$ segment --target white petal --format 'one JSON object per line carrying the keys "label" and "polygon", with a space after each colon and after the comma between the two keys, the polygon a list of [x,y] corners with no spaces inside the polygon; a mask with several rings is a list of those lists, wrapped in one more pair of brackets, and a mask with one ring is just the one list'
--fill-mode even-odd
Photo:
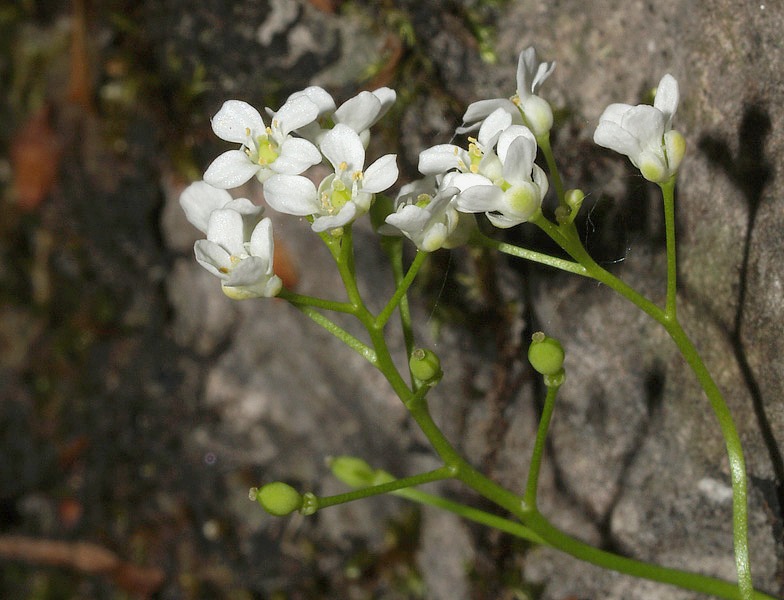
{"label": "white petal", "polygon": [[304,139],[294,138],[289,138],[280,146],[280,153],[278,157],[269,167],[277,173],[292,175],[296,175],[300,174],[308,168],[321,162],[322,158],[321,154],[317,148],[310,142]]}
{"label": "white petal", "polygon": [[641,142],[641,145],[645,146],[652,143],[660,148],[664,133],[665,115],[657,109],[648,105],[640,105],[634,107],[625,113],[622,120],[621,126]]}
{"label": "white petal", "polygon": [[398,177],[399,172],[396,163],[396,155],[392,154],[388,154],[381,157],[375,161],[365,170],[362,182],[362,191],[372,193],[376,193],[385,190],[395,183]]}
{"label": "white petal", "polygon": [[487,213],[486,215],[488,219],[495,227],[502,228],[509,228],[520,224],[525,221],[517,218],[512,218],[508,216],[503,214],[499,214]]}
{"label": "white petal", "polygon": [[469,154],[464,149],[452,144],[440,144],[427,149],[420,153],[418,168],[421,173],[425,175],[437,175],[456,168],[462,171],[467,171],[470,167],[471,160]]}
{"label": "white petal", "polygon": [[243,254],[245,250],[244,245],[245,240],[244,235],[244,225],[242,217],[239,213],[229,209],[219,209],[212,212],[210,216],[207,233],[207,239],[221,246],[233,256],[239,256]]}
{"label": "white petal", "polygon": [[481,175],[472,173],[450,173],[445,176],[442,186],[453,186],[459,189],[461,192],[476,186],[493,186],[492,182],[487,178]]}
{"label": "white petal", "polygon": [[396,93],[393,89],[386,87],[376,89],[372,92],[379,100],[381,103],[381,107],[374,122],[376,122],[387,113],[396,100]]}
{"label": "white petal", "polygon": [[203,181],[198,181],[189,185],[180,195],[179,202],[189,222],[202,232],[206,234],[210,213],[214,210],[222,207],[232,201],[231,195],[225,190],[214,187]]}
{"label": "white petal", "polygon": [[679,103],[679,89],[678,84],[674,77],[666,73],[659,83],[656,93],[653,106],[662,112],[665,117],[665,131],[668,131],[671,127],[672,118],[676,111]]}
{"label": "white petal", "polygon": [[319,86],[311,86],[289,96],[288,100],[292,100],[298,97],[303,96],[308,98],[318,106],[320,116],[334,111],[336,107],[334,100],[328,92]]}
{"label": "white petal", "polygon": [[[498,108],[502,108],[511,114],[515,119],[515,113],[517,116],[517,122],[521,122],[521,118],[519,111],[514,103],[507,99],[498,98],[494,99],[481,100],[470,104],[463,116],[463,122],[468,124],[475,123],[484,119]],[[458,128],[458,133],[465,133],[468,129],[472,130],[476,127],[470,127],[468,128]]]}
{"label": "white petal", "polygon": [[478,142],[485,148],[489,148],[493,146],[497,140],[499,135],[512,124],[512,115],[506,110],[502,108],[498,108],[489,115],[485,119],[480,128],[477,137]]}
{"label": "white petal", "polygon": [[399,229],[410,233],[422,231],[430,218],[428,212],[421,208],[414,205],[405,205],[396,212],[391,214],[386,217],[385,221],[391,225]]}
{"label": "white petal", "polygon": [[268,262],[262,258],[252,256],[243,259],[231,269],[227,279],[225,281],[225,285],[233,287],[244,286],[252,286],[266,281]]}
{"label": "white petal", "polygon": [[230,150],[222,154],[215,159],[207,169],[204,174],[204,181],[215,187],[226,189],[237,187],[245,183],[250,179],[260,170],[260,166],[251,162],[247,155],[241,150]]}
{"label": "white petal", "polygon": [[194,245],[194,251],[195,257],[198,263],[212,274],[224,280],[228,277],[228,272],[231,266],[230,256],[225,249],[214,243],[207,240],[198,240]]}
{"label": "white petal", "polygon": [[504,161],[503,176],[506,181],[513,184],[518,184],[531,181],[531,173],[536,151],[536,147],[535,142],[532,146],[527,136],[519,136],[513,140],[509,147]]}
{"label": "white petal", "polygon": [[226,141],[244,144],[250,135],[258,135],[264,131],[265,125],[260,113],[248,103],[236,100],[229,100],[224,103],[222,107],[212,119],[212,128],[216,135]]}
{"label": "white petal", "polygon": [[632,157],[638,156],[641,150],[639,141],[630,133],[614,122],[608,121],[601,121],[594,134],[593,138],[595,143],[600,146],[613,150],[627,156]]}
{"label": "white petal", "polygon": [[368,91],[364,91],[344,102],[335,112],[334,117],[335,122],[345,124],[358,133],[369,128],[375,122],[382,107],[381,102],[378,97]]}
{"label": "white petal", "polygon": [[355,218],[357,212],[356,207],[353,202],[347,202],[342,208],[337,215],[331,216],[322,216],[315,219],[312,225],[312,231],[321,232],[345,226]]}
{"label": "white petal", "polygon": [[513,125],[508,128],[499,136],[497,148],[499,158],[505,166],[508,160],[507,154],[512,143],[519,139],[525,140],[521,143],[525,144],[526,156],[530,153],[530,161],[527,161],[527,168],[530,172],[530,166],[535,158],[537,145],[536,140],[533,134],[527,127],[520,125]]}
{"label": "white petal", "polygon": [[316,187],[309,179],[301,176],[274,175],[264,182],[263,190],[266,201],[275,211],[298,216],[305,216],[318,213],[320,209]]}
{"label": "white petal", "polygon": [[264,218],[258,223],[250,237],[249,251],[251,255],[265,259],[268,263],[269,267],[267,272],[271,274],[272,261],[274,254],[274,247],[272,223],[269,218]]}
{"label": "white petal", "polygon": [[348,172],[363,171],[365,156],[365,149],[357,133],[348,126],[343,124],[336,124],[334,128],[327,133],[322,140],[320,148],[322,152],[336,171],[341,167],[342,163],[346,163]]}
{"label": "white petal", "polygon": [[304,126],[316,120],[319,114],[319,108],[314,102],[305,96],[301,96],[288,101],[277,111],[273,120],[272,129],[279,131],[280,135],[285,136],[294,130]]}
{"label": "white petal", "polygon": [[478,185],[469,188],[461,192],[456,198],[455,202],[458,210],[471,213],[486,212],[498,210],[503,197],[503,193],[499,187],[492,185]]}
{"label": "white petal", "polygon": [[238,198],[236,199],[232,199],[223,206],[221,208],[231,209],[239,213],[244,216],[254,217],[262,214],[264,209],[262,206],[256,205],[246,198]]}

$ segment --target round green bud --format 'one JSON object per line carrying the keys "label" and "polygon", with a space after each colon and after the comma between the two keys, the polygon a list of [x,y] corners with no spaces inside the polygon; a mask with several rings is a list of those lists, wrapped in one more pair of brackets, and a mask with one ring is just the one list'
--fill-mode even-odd
{"label": "round green bud", "polygon": [[440,360],[436,354],[430,350],[418,348],[412,354],[409,363],[409,367],[411,372],[416,379],[424,383],[434,382],[442,377],[442,373],[440,365]]}
{"label": "round green bud", "polygon": [[359,458],[348,456],[340,456],[329,459],[328,464],[334,476],[342,482],[352,487],[365,487],[373,485],[375,473],[374,469],[365,461]]}
{"label": "round green bud", "polygon": [[556,374],[563,370],[564,352],[563,348],[558,340],[548,337],[542,332],[537,332],[532,337],[532,342],[529,347],[528,356],[529,361],[535,370],[541,374],[548,376]]}
{"label": "round green bud", "polygon": [[301,494],[291,486],[282,482],[272,482],[257,490],[255,499],[262,507],[268,513],[275,516],[285,516],[297,510],[302,506],[303,498]]}
{"label": "round green bud", "polygon": [[565,201],[568,206],[574,211],[579,209],[585,197],[585,195],[583,191],[579,189],[571,189],[566,192],[565,197]]}

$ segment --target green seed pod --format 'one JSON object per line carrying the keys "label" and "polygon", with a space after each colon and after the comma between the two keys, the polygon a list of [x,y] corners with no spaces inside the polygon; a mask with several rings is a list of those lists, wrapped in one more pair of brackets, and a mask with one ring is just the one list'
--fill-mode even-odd
{"label": "green seed pod", "polygon": [[529,361],[535,370],[541,374],[547,376],[556,374],[563,370],[564,352],[563,348],[558,340],[546,336],[541,332],[537,332],[532,337],[532,342],[529,347],[528,356]]}
{"label": "green seed pod", "polygon": [[365,461],[359,458],[348,456],[339,456],[329,460],[329,466],[334,476],[342,482],[352,487],[366,487],[374,484],[375,470]]}
{"label": "green seed pod", "polygon": [[436,354],[430,350],[420,348],[413,351],[409,363],[410,371],[416,379],[424,383],[435,383],[442,377],[442,373],[440,365],[440,360]]}
{"label": "green seed pod", "polygon": [[282,482],[273,482],[265,485],[256,492],[256,500],[262,507],[268,513],[275,516],[285,516],[299,509],[302,505],[303,499],[302,495],[291,486]]}

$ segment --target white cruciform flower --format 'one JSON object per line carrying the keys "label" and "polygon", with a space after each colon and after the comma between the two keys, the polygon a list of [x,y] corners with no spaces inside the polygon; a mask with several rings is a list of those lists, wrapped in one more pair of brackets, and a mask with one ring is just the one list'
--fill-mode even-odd
{"label": "white cruciform flower", "polygon": [[313,217],[312,230],[319,232],[338,229],[350,223],[369,210],[374,194],[387,189],[396,181],[398,174],[395,155],[389,154],[381,157],[365,169],[365,150],[358,134],[346,124],[338,124],[325,134],[320,145],[321,151],[334,169],[333,173],[324,178],[318,188],[308,179],[302,176],[276,175],[269,178],[264,185],[265,198],[270,206],[281,213]]}
{"label": "white cruciform flower", "polygon": [[474,217],[463,215],[462,219],[451,201],[459,192],[458,188],[451,186],[436,188],[436,178],[426,177],[403,186],[396,200],[396,211],[386,217],[386,223],[378,231],[383,235],[403,235],[415,243],[418,249],[428,252],[432,252],[441,248],[453,248],[467,242],[475,223]]}
{"label": "white cruciform flower", "polygon": [[555,68],[555,62],[546,63],[539,60],[533,47],[529,47],[521,52],[518,61],[516,81],[517,85],[516,94],[509,99],[498,98],[478,101],[469,105],[463,117],[464,125],[456,130],[460,134],[475,131],[486,117],[500,107],[511,114],[515,124],[525,124],[538,137],[546,133],[551,129],[553,121],[552,109],[544,99],[537,95],[540,86],[548,78]]}
{"label": "white cruciform flower", "polygon": [[318,144],[332,125],[341,123],[348,126],[360,135],[364,148],[367,148],[370,137],[369,129],[386,114],[396,99],[395,91],[385,86],[372,91],[363,91],[344,102],[341,106],[337,107],[331,95],[322,88],[317,86],[311,86],[290,96],[289,101],[298,97],[307,97],[319,107],[318,120],[298,129],[298,133],[307,139]]}
{"label": "white cruciform flower", "polygon": [[469,137],[469,146],[467,151],[453,144],[441,144],[425,150],[420,153],[418,169],[425,175],[438,175],[454,169],[464,173],[481,173],[492,180],[501,175],[501,165],[493,149],[503,131],[507,129],[512,123],[512,115],[501,107],[494,111],[483,121],[476,138]]}
{"label": "white cruciform flower", "polygon": [[658,183],[665,182],[675,175],[685,153],[685,141],[682,135],[670,127],[679,102],[679,91],[677,81],[667,73],[661,80],[657,89],[653,106],[645,105],[612,104],[606,108],[600,118],[599,124],[594,134],[594,141],[599,145],[616,151],[627,156],[644,177],[650,181]]}
{"label": "white cruciform flower", "polygon": [[220,278],[223,292],[232,299],[244,299],[260,297],[272,297],[278,294],[282,287],[282,281],[273,271],[274,244],[270,219],[262,218],[249,233],[247,223],[241,214],[234,210],[227,208],[212,211],[209,220],[206,240],[198,240],[194,246],[195,259],[208,271]]}
{"label": "white cruciform flower", "polygon": [[233,199],[227,190],[214,187],[203,181],[198,181],[191,184],[181,193],[179,201],[189,222],[206,235],[210,216],[214,210],[225,208],[234,210],[241,215],[250,231],[254,228],[261,218],[263,207],[255,205],[249,200],[244,198]]}
{"label": "white cruciform flower", "polygon": [[455,173],[449,180],[449,184],[458,187],[461,191],[455,200],[458,211],[476,213],[484,212],[492,224],[500,228],[508,228],[527,221],[540,210],[542,201],[549,187],[547,177],[540,167],[534,163],[537,147],[535,137],[527,127],[513,124],[500,135],[497,146],[497,152],[502,168],[502,176],[494,180],[478,173]]}
{"label": "white cruciform flower", "polygon": [[319,110],[316,104],[306,97],[300,97],[284,104],[271,118],[270,127],[266,126],[259,112],[246,102],[235,100],[226,101],[212,120],[213,131],[223,140],[241,144],[239,149],[226,151],[215,159],[204,174],[204,180],[213,186],[226,189],[240,186],[255,175],[261,182],[275,173],[298,174],[321,161],[321,156],[317,148],[308,140],[291,137],[291,132],[308,124],[317,118]]}

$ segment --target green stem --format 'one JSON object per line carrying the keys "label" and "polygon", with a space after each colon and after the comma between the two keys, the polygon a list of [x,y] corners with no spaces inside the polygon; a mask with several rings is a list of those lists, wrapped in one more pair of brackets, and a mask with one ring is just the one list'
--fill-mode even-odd
{"label": "green stem", "polygon": [[554,156],[552,150],[548,131],[537,138],[537,143],[545,158],[548,168],[556,193],[560,206],[566,206],[564,190],[563,186]]}
{"label": "green stem", "polygon": [[303,295],[292,292],[284,288],[279,293],[277,297],[281,298],[296,306],[307,306],[330,311],[350,314],[354,312],[354,308],[351,304],[344,302],[340,302]]}
{"label": "green stem", "polygon": [[387,322],[394,311],[405,297],[408,290],[415,278],[429,253],[419,250],[405,276],[397,283],[397,288],[385,307],[377,316],[375,322],[375,327],[383,327]]}
{"label": "green stem", "polygon": [[356,500],[369,497],[398,491],[407,488],[450,478],[454,476],[454,471],[449,467],[445,466],[433,471],[387,482],[381,484],[353,490],[345,493],[331,496],[316,498],[318,509],[350,502]]}
{"label": "green stem", "polygon": [[571,537],[551,525],[537,510],[526,518],[525,523],[551,546],[584,561],[618,572],[650,580],[677,586],[684,589],[692,590],[731,600],[777,600],[771,596],[752,590],[749,596],[741,592],[736,584],[711,577],[667,567],[652,564],[616,555],[596,548]]}
{"label": "green stem", "polygon": [[412,488],[407,488],[394,492],[394,494],[415,502],[439,508],[450,512],[468,520],[485,525],[537,544],[547,545],[544,539],[522,524],[472,507]]}
{"label": "green stem", "polygon": [[378,366],[378,362],[376,354],[372,349],[313,308],[309,306],[304,306],[293,304],[297,309],[359,354],[374,366]]}
{"label": "green stem", "polygon": [[[383,247],[389,256],[396,289],[400,288],[402,282],[405,275],[403,267],[403,238],[399,237],[383,237],[381,243]],[[410,309],[407,295],[403,294],[399,301],[399,312],[401,325],[406,351],[406,356],[410,357],[414,349],[414,337]],[[414,378],[411,374],[411,381],[413,386]]]}
{"label": "green stem", "polygon": [[541,464],[545,448],[546,438],[555,403],[558,390],[560,386],[548,386],[543,408],[537,432],[536,438],[529,469],[529,473],[525,491],[523,498],[526,504],[535,509],[537,505],[537,493],[539,476]]}
{"label": "green stem", "polygon": [[665,312],[668,319],[676,320],[676,280],[677,274],[674,201],[675,177],[673,177],[668,181],[660,185],[663,196],[665,223],[667,268],[667,282]]}
{"label": "green stem", "polygon": [[583,276],[588,276],[588,272],[583,266],[576,262],[569,261],[503,242],[492,239],[477,231],[472,237],[471,242],[475,244],[496,250],[509,255],[527,260]]}

